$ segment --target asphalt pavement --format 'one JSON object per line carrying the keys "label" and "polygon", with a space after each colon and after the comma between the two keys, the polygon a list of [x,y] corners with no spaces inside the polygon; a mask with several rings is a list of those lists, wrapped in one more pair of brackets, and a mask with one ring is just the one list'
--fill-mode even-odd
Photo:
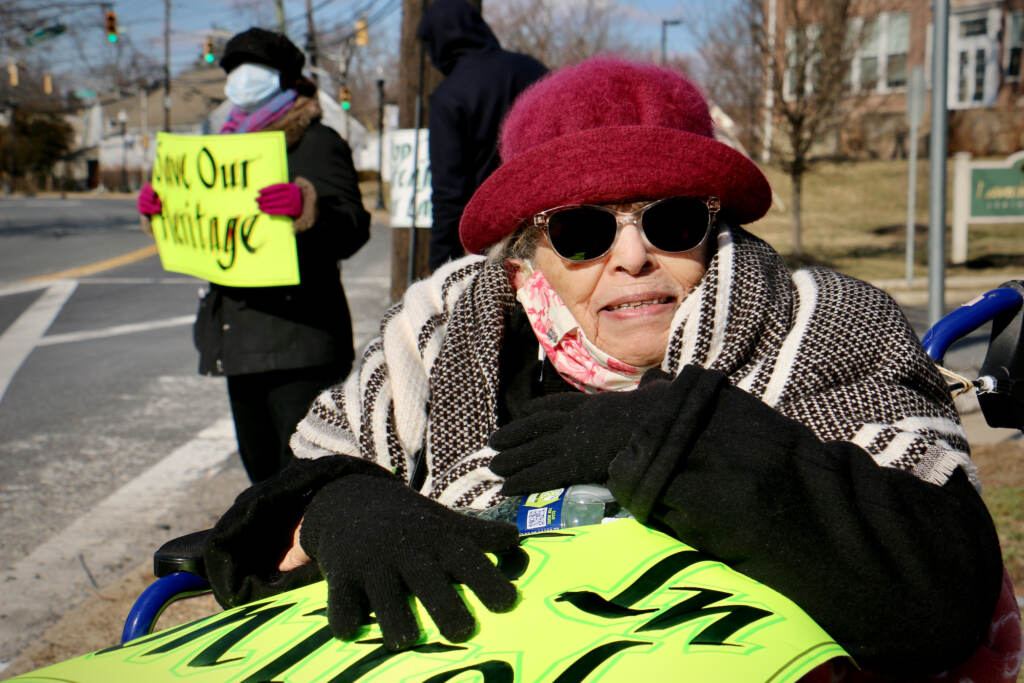
{"label": "asphalt pavement", "polygon": [[[210,525],[248,483],[238,460],[223,378],[200,377],[190,332],[201,280],[162,270],[149,237],[140,232],[133,199],[81,198],[0,198],[0,530],[0,679],[7,664],[51,624],[124,574],[145,563],[162,540]],[[390,230],[375,220],[370,242],[343,266],[343,278],[352,311],[357,345],[368,342],[388,302]]]}

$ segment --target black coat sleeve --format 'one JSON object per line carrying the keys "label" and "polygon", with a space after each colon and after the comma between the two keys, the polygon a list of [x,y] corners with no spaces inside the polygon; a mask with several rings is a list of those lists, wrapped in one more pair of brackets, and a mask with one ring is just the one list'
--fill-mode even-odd
{"label": "black coat sleeve", "polygon": [[302,176],[311,182],[316,190],[317,219],[311,229],[298,235],[298,241],[315,242],[316,250],[335,259],[349,258],[369,239],[370,214],[364,209],[350,147],[334,130],[316,122],[309,127],[303,137],[289,155],[289,166],[292,176]]}
{"label": "black coat sleeve", "polygon": [[984,503],[960,469],[939,487],[899,470],[878,466],[865,451],[850,442],[821,442],[807,427],[784,416],[751,395],[729,385],[723,374],[690,366],[674,380],[671,397],[634,436],[609,467],[609,489],[639,520],[664,527],[682,540],[792,598],[865,668],[882,675],[920,675],[941,671],[966,660],[984,638],[1000,589],[1002,562],[995,529]]}

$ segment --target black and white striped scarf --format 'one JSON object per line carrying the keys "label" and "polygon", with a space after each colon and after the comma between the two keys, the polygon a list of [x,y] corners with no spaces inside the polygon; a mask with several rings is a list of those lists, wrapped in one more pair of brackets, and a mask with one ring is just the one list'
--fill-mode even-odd
{"label": "black and white striped scarf", "polygon": [[[976,482],[963,429],[944,383],[895,302],[887,294],[863,282],[826,269],[812,268],[790,273],[774,249],[740,228],[720,227],[718,248],[703,279],[677,310],[663,368],[674,376],[687,364],[722,370],[730,381],[784,414],[810,427],[820,439],[850,441],[864,448],[880,465],[904,469],[923,479],[940,485],[961,465]],[[342,453],[370,459],[408,479],[417,453],[423,449],[428,473],[421,492],[452,507],[487,507],[499,501],[500,480],[486,467],[494,453],[485,443],[497,426],[498,360],[506,314],[516,301],[502,264],[469,256],[442,267],[429,278],[413,285],[382,320],[380,337],[370,343],[347,381],[321,394],[291,440],[292,449],[300,458]]]}

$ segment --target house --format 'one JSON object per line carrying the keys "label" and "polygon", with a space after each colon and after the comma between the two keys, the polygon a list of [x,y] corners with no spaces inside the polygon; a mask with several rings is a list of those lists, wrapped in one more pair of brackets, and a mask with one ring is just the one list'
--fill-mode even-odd
{"label": "house", "polygon": [[[908,84],[915,66],[922,68],[926,91],[921,129],[925,136],[929,126],[932,68],[933,2],[929,0],[857,0],[848,31],[856,40],[852,41],[845,81],[848,121],[832,143],[838,152],[858,156],[886,157],[904,154],[907,130]],[[1024,85],[1021,77],[1024,42],[1024,0],[949,0],[947,87],[951,152],[969,151],[976,155],[1006,155],[1024,147]],[[764,0],[766,28],[780,50],[791,50],[796,40],[791,9],[792,0]],[[790,67],[783,75],[783,98],[792,97],[796,79]],[[773,99],[766,94],[766,107]]]}

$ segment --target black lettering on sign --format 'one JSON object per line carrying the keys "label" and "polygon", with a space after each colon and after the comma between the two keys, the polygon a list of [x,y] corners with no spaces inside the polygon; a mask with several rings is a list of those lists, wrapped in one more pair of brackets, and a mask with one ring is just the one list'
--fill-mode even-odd
{"label": "black lettering on sign", "polygon": [[567,591],[557,596],[556,601],[569,603],[583,611],[596,616],[609,619],[633,616],[654,611],[657,609],[634,610],[629,607],[657,591],[676,574],[699,562],[713,560],[710,556],[695,550],[679,551],[661,560],[645,572],[617,595],[609,600],[592,591]]}
{"label": "black lettering on sign", "polygon": [[[272,606],[260,611],[256,611],[246,614],[242,613],[238,615],[239,624],[205,648],[188,663],[188,667],[208,667],[229,662],[236,661],[242,657],[236,657],[224,660],[219,659],[232,647],[275,617],[293,607],[294,602],[281,605]],[[148,656],[159,654],[171,650],[197,637],[202,629],[185,635],[178,639],[144,654]],[[222,624],[216,624],[206,628],[210,631],[219,628]]]}
{"label": "black lettering on sign", "polygon": [[674,576],[695,564],[705,561],[715,561],[711,556],[696,550],[687,550],[675,553],[660,561],[646,571],[635,581],[611,600],[614,604],[622,606],[629,606],[650,595]]}
{"label": "black lettering on sign", "polygon": [[398,651],[392,651],[383,646],[381,637],[357,641],[357,644],[376,645],[378,646],[331,679],[327,683],[353,683],[394,657],[412,652],[427,654],[441,653],[467,649],[462,646],[456,646],[438,642],[416,645],[406,650]]}
{"label": "black lettering on sign", "polygon": [[236,240],[238,217],[236,216],[228,219],[225,228],[225,239],[223,251],[227,256],[226,263],[218,257],[217,264],[223,270],[229,270],[234,264],[236,252]]}
{"label": "black lettering on sign", "polygon": [[[150,650],[145,651],[141,656],[151,656],[170,652],[212,632],[237,623],[242,622],[205,649],[188,664],[192,666],[209,666],[223,662],[216,661],[219,656],[243,637],[282,612],[293,607],[295,603],[288,603],[276,606],[266,602],[249,604],[235,612],[225,612],[218,616],[204,621],[200,627],[188,632]],[[129,648],[147,645],[195,626],[193,622],[98,651],[97,656]]]}
{"label": "black lettering on sign", "polygon": [[200,150],[196,158],[196,169],[202,184],[207,188],[212,188],[218,184],[225,189],[246,189],[248,185],[248,167],[251,162],[258,161],[258,157],[249,159],[233,160],[226,163],[218,163],[209,149],[204,146]]}
{"label": "black lettering on sign", "polygon": [[483,683],[512,683],[514,679],[514,670],[509,663],[499,660],[489,660],[482,663],[463,667],[458,669],[437,674],[423,681],[423,683],[443,683],[467,671],[477,671],[483,675]]}
{"label": "black lettering on sign", "polygon": [[673,588],[670,590],[682,590],[693,591],[695,595],[665,610],[637,629],[638,632],[668,629],[683,623],[715,614],[724,614],[691,639],[690,643],[700,645],[736,645],[725,642],[727,638],[748,625],[774,614],[766,610],[746,605],[722,605],[710,607],[713,603],[732,598],[732,594],[726,592],[696,587]]}
{"label": "black lettering on sign", "polygon": [[561,594],[554,600],[558,602],[568,602],[578,609],[593,615],[608,619],[637,616],[646,613],[657,611],[657,608],[645,609],[633,609],[615,604],[611,601],[605,599],[592,591],[569,591]]}
{"label": "black lettering on sign", "polygon": [[611,657],[628,648],[644,645],[649,645],[653,643],[646,641],[621,640],[604,644],[588,652],[575,661],[561,674],[555,679],[554,683],[580,683],[601,664]]}
{"label": "black lettering on sign", "polygon": [[294,666],[313,653],[321,647],[332,640],[333,636],[329,626],[323,626],[297,644],[290,647],[286,652],[241,681],[241,683],[258,683],[275,680],[276,677]]}
{"label": "black lettering on sign", "polygon": [[[211,188],[216,184],[217,174],[216,162],[212,154],[207,147],[203,146],[198,154],[196,161],[197,170],[201,183],[207,188]],[[204,157],[206,161],[206,171],[204,174]]]}
{"label": "black lettering on sign", "polygon": [[154,163],[153,178],[158,183],[164,183],[190,189],[191,185],[188,181],[186,173],[186,155],[182,154],[175,157],[158,154]]}
{"label": "black lettering on sign", "polygon": [[695,591],[695,595],[666,609],[631,609],[630,606],[657,591],[678,573],[699,562],[713,560],[709,556],[694,549],[676,553],[658,562],[617,595],[609,600],[592,591],[568,591],[559,595],[555,601],[567,602],[584,612],[607,619],[630,617],[657,611],[656,615],[638,628],[637,632],[665,630],[686,622],[717,614],[724,614],[698,633],[689,643],[701,645],[734,645],[725,641],[733,634],[752,623],[772,615],[770,611],[746,605],[722,605],[710,607],[713,603],[734,597],[730,593],[693,587],[669,589]]}
{"label": "black lettering on sign", "polygon": [[252,246],[250,241],[258,219],[261,214],[253,214],[242,221],[240,229],[242,238],[242,243],[245,249],[250,253],[255,253],[263,244]]}

